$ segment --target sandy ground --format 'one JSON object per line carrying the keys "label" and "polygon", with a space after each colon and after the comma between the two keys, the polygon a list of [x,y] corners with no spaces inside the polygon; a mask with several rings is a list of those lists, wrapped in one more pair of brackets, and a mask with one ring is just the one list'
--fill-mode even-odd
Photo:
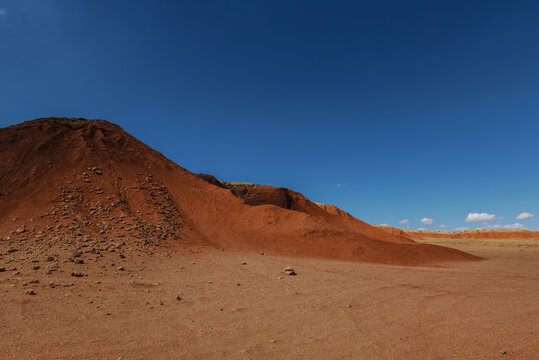
{"label": "sandy ground", "polygon": [[[442,264],[437,267],[407,267],[311,259],[277,257],[270,254],[245,254],[229,251],[179,252],[162,250],[150,255],[128,249],[103,252],[103,258],[87,252],[76,258],[65,249],[59,249],[52,255],[21,248],[11,253],[0,243],[0,289],[0,359],[11,359],[348,359],[539,359],[539,242],[535,240],[452,240],[436,239],[431,242],[460,249],[490,260]],[[286,266],[291,266],[298,272],[295,277],[281,273]],[[72,276],[73,271],[85,276]]]}

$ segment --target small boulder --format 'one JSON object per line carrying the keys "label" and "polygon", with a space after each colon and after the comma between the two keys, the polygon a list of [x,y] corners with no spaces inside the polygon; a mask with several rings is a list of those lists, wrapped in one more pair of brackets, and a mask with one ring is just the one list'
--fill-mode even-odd
{"label": "small boulder", "polygon": [[20,227],[15,230],[15,234],[20,234],[26,232],[26,230],[24,226],[22,227]]}
{"label": "small boulder", "polygon": [[286,274],[290,276],[294,276],[297,275],[297,274],[293,268],[289,266],[290,267],[287,267],[282,271]]}

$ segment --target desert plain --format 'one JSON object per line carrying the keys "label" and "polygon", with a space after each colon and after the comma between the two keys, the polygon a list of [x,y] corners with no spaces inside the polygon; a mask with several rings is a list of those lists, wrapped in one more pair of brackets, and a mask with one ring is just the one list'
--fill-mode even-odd
{"label": "desert plain", "polygon": [[[261,359],[343,359],[407,359],[418,358],[441,359],[537,359],[539,346],[539,242],[531,239],[434,239],[436,243],[461,249],[487,259],[483,261],[450,263],[426,267],[398,266],[251,253],[202,249],[181,254],[170,249],[149,254],[129,249],[108,252],[98,263],[90,256],[83,255],[84,265],[66,261],[59,270],[49,275],[34,269],[36,263],[44,265],[46,258],[33,263],[23,249],[10,254],[2,253],[0,264],[8,270],[0,273],[1,309],[0,350],[4,359]],[[298,274],[293,277],[282,272],[291,265]],[[55,255],[60,259],[71,256],[58,250]],[[75,272],[85,273],[83,277],[70,276]]]}

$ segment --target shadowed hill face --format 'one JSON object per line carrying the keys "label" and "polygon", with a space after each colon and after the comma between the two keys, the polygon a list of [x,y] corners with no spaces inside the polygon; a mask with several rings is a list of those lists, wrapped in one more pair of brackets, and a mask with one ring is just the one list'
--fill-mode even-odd
{"label": "shadowed hill face", "polygon": [[166,245],[181,249],[195,246],[199,248],[223,248],[297,256],[305,256],[411,265],[425,264],[439,261],[475,259],[469,254],[437,246],[411,243],[409,239],[387,233],[329,207],[319,206],[298,193],[282,188],[216,182],[211,179],[202,179],[177,165],[128,134],[115,124],[100,120],[45,118],[0,129],[0,237],[9,242],[30,241],[45,243],[125,242],[141,248]]}

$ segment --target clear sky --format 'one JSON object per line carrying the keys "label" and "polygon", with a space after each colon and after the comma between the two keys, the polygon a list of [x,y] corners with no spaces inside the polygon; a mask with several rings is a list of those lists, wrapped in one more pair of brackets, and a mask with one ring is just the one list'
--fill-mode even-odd
{"label": "clear sky", "polygon": [[[412,228],[445,229],[508,226],[539,229],[539,1],[271,1],[0,0],[0,127],[43,116],[67,116],[105,119],[120,124],[124,129],[190,171],[210,173],[222,179],[283,186],[299,191],[315,201],[335,204],[364,221]],[[538,216],[515,219],[523,211]]]}

